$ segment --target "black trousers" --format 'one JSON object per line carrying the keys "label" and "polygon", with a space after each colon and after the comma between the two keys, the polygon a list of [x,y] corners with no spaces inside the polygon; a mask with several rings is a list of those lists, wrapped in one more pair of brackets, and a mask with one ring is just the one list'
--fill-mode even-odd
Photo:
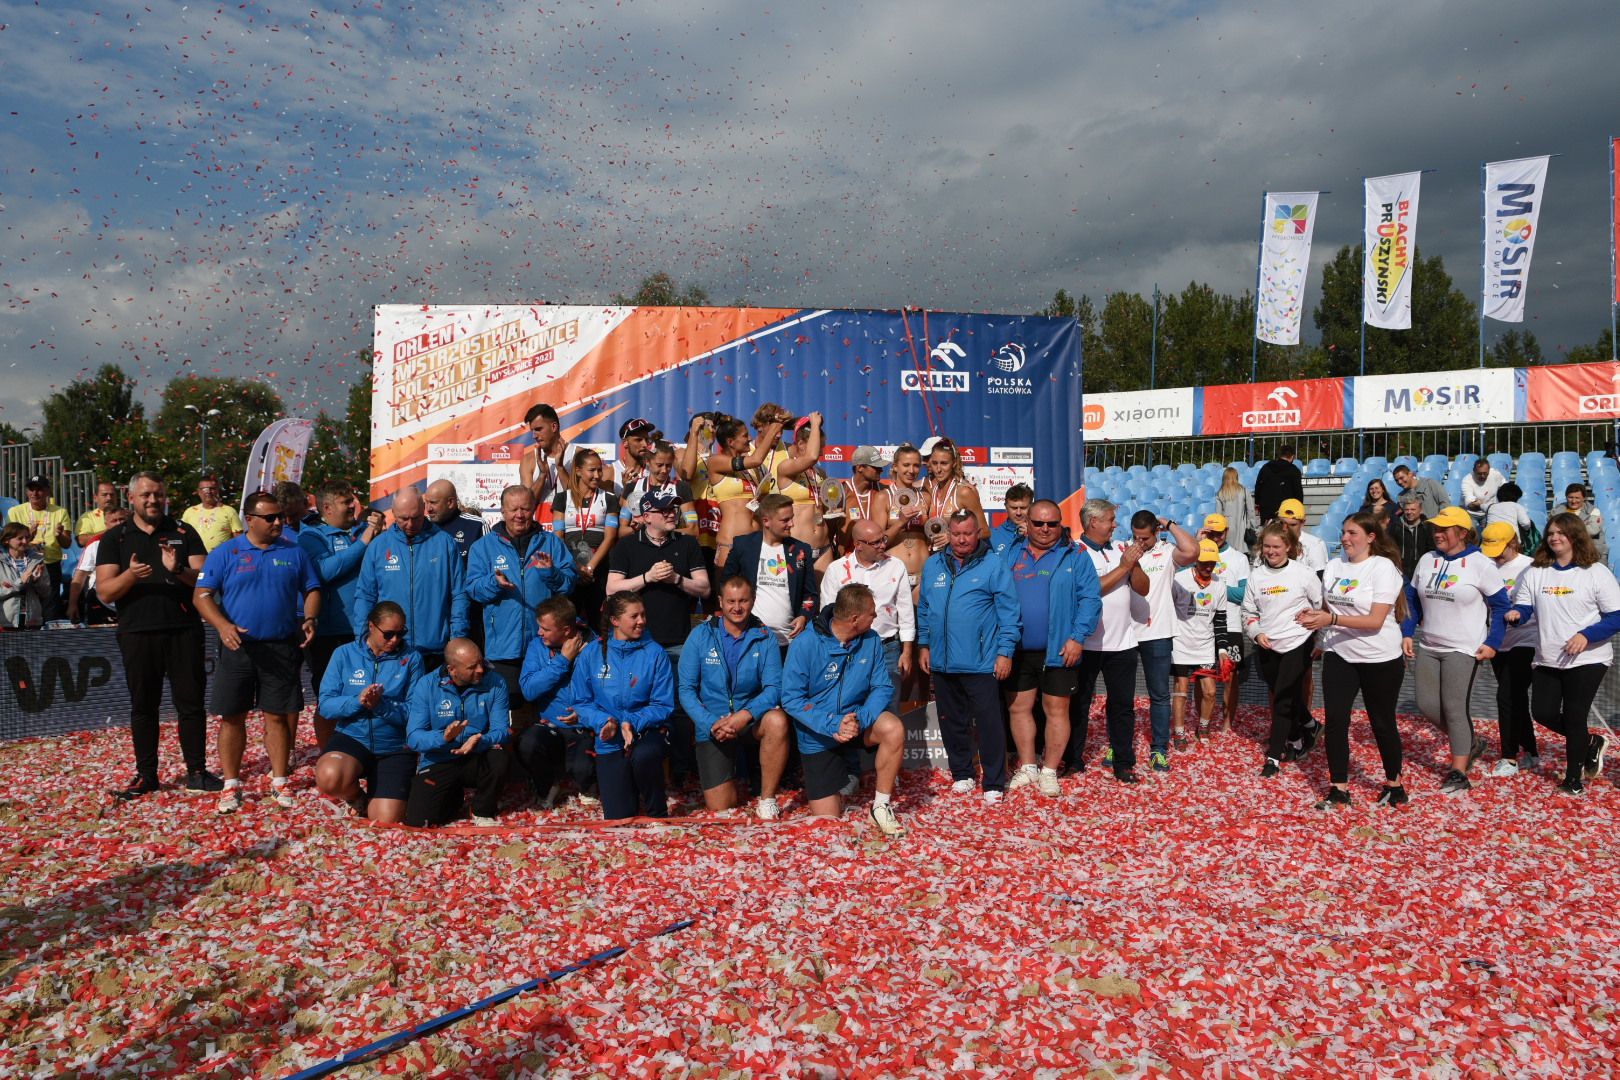
{"label": "black trousers", "polygon": [[595,779],[594,733],[588,730],[549,726],[537,723],[525,731],[517,740],[515,751],[518,761],[529,775],[537,794],[543,797],[566,775],[580,792],[586,791]]}
{"label": "black trousers", "polygon": [[1004,790],[1006,785],[1006,745],[999,685],[993,674],[952,674],[935,672],[932,677],[941,734],[953,780],[975,779],[973,764],[975,731],[980,762],[983,768],[983,791]]}
{"label": "black trousers", "polygon": [[44,564],[51,586],[51,595],[44,608],[43,615],[44,622],[64,618],[65,606],[63,595],[63,560]]}
{"label": "black trousers", "polygon": [[1531,713],[1536,722],[1566,738],[1566,781],[1581,782],[1590,751],[1588,725],[1590,709],[1608,668],[1607,664],[1590,664],[1569,668],[1533,667]]}
{"label": "black trousers", "polygon": [[1403,764],[1403,752],[1396,722],[1396,707],[1405,672],[1405,659],[1401,657],[1379,662],[1353,663],[1330,651],[1323,657],[1322,688],[1326,725],[1325,738],[1331,783],[1338,784],[1348,783],[1350,714],[1357,694],[1361,695],[1387,779],[1392,781],[1399,777]]}
{"label": "black trousers", "polygon": [[653,728],[637,734],[630,750],[599,754],[596,760],[599,792],[604,820],[619,820],[639,816],[659,818],[667,817],[667,808],[664,769],[667,747],[665,733],[661,728]]}
{"label": "black trousers", "polygon": [[1272,724],[1268,742],[1267,757],[1280,760],[1289,741],[1301,738],[1309,724],[1310,716],[1305,694],[1305,678],[1310,669],[1315,635],[1310,635],[1302,644],[1286,652],[1278,652],[1272,649],[1260,648],[1255,653],[1261,674],[1273,694]]}
{"label": "black trousers", "polygon": [[1133,648],[1119,651],[1086,650],[1082,655],[1078,669],[1078,690],[1071,703],[1071,731],[1064,757],[1066,767],[1073,772],[1083,771],[1091,702],[1095,697],[1098,675],[1102,677],[1106,695],[1105,711],[1109,741],[1114,753],[1115,771],[1129,770],[1135,767],[1135,683],[1139,652]]}
{"label": "black trousers", "polygon": [[1537,745],[1530,711],[1530,691],[1534,653],[1533,645],[1496,653],[1490,662],[1497,682],[1496,696],[1502,759],[1513,760],[1522,752],[1537,756]]}
{"label": "black trousers", "polygon": [[472,813],[477,816],[492,817],[497,813],[499,797],[509,768],[509,756],[502,747],[493,747],[482,753],[472,753],[418,772],[413,781],[406,809],[406,823],[417,827],[449,824],[463,815],[463,791],[473,788]]}
{"label": "black trousers", "polygon": [[118,641],[131,700],[131,733],[138,774],[156,781],[159,769],[160,709],[165,678],[178,719],[179,741],[188,772],[201,771],[206,767],[206,738],[204,633],[200,622],[183,629],[119,632]]}

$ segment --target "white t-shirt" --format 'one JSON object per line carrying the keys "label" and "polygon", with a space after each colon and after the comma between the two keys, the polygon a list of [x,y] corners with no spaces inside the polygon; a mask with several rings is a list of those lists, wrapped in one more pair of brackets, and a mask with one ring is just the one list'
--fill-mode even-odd
{"label": "white t-shirt", "polygon": [[1228,587],[1240,587],[1249,577],[1251,564],[1248,555],[1229,545],[1221,550],[1216,567],[1216,575],[1222,578]]}
{"label": "white t-shirt", "polygon": [[[1525,647],[1534,647],[1536,643],[1536,627],[1533,620],[1527,623],[1509,624],[1501,651]],[[1503,585],[1510,595],[1514,594],[1518,579],[1526,568],[1532,565],[1532,557],[1521,552],[1505,564],[1499,564],[1498,568],[1503,578]]]}
{"label": "white t-shirt", "polygon": [[756,579],[756,597],[753,613],[773,634],[780,645],[787,642],[790,625],[795,617],[791,607],[787,565],[783,545],[762,544]]}
{"label": "white t-shirt", "polygon": [[1312,533],[1302,530],[1299,537],[1302,549],[1301,561],[1315,573],[1322,574],[1328,565],[1328,551],[1326,543]]}
{"label": "white t-shirt", "polygon": [[[1097,627],[1083,644],[1084,649],[1105,652],[1118,652],[1131,650],[1137,647],[1139,626],[1132,614],[1132,600],[1136,595],[1130,584],[1131,574],[1126,574],[1112,589],[1102,593],[1102,611]],[[1091,558],[1099,579],[1119,568],[1126,543],[1110,542],[1100,551],[1087,542],[1081,541],[1081,550]]]}
{"label": "white t-shirt", "polygon": [[1321,607],[1322,583],[1315,572],[1298,560],[1291,560],[1278,570],[1261,561],[1252,566],[1242,607],[1245,635],[1254,641],[1262,634],[1267,635],[1273,652],[1286,652],[1299,647],[1312,633],[1294,620],[1299,611]]}
{"label": "white t-shirt", "polygon": [[1392,608],[1378,630],[1359,630],[1341,626],[1328,626],[1321,631],[1318,643],[1323,652],[1333,652],[1351,663],[1387,662],[1402,656],[1402,637],[1394,606],[1404,585],[1402,574],[1392,561],[1382,556],[1370,555],[1357,564],[1336,558],[1329,561],[1324,578],[1324,598],[1327,610],[1342,617],[1368,615],[1375,604],[1388,603]]}
{"label": "white t-shirt", "polygon": [[1139,624],[1138,641],[1157,640],[1174,638],[1176,631],[1176,611],[1172,594],[1172,581],[1176,572],[1174,557],[1177,545],[1161,540],[1155,548],[1143,555],[1139,563],[1149,580],[1149,593],[1143,596],[1132,591],[1132,614]]}
{"label": "white t-shirt", "polygon": [[1612,662],[1613,649],[1610,641],[1595,645],[1572,657],[1562,652],[1565,642],[1598,621],[1603,611],[1620,611],[1620,585],[1607,567],[1599,563],[1584,568],[1530,567],[1520,572],[1512,603],[1534,606],[1537,635],[1536,665],[1557,668],[1567,668]]}
{"label": "white t-shirt", "polygon": [[1172,664],[1211,665],[1215,658],[1214,618],[1216,613],[1227,609],[1227,583],[1217,571],[1209,584],[1202,586],[1197,583],[1193,566],[1177,571],[1172,580],[1172,601],[1175,623]]}
{"label": "white t-shirt", "polygon": [[1451,559],[1434,550],[1418,557],[1411,582],[1422,604],[1421,643],[1430,650],[1456,652],[1473,655],[1485,641],[1489,628],[1489,614],[1485,599],[1504,588],[1502,573],[1494,562],[1476,548]]}
{"label": "white t-shirt", "polygon": [[897,635],[902,643],[915,642],[915,614],[908,574],[904,564],[897,557],[885,555],[870,567],[862,565],[854,553],[833,562],[822,577],[820,588],[820,602],[823,607],[833,604],[839,590],[850,583],[865,584],[873,591],[876,610],[872,629],[881,639],[888,640]]}
{"label": "white t-shirt", "polygon": [[1533,520],[1526,509],[1518,502],[1493,502],[1486,512],[1481,528],[1500,521],[1510,523],[1514,528],[1522,531],[1532,526]]}

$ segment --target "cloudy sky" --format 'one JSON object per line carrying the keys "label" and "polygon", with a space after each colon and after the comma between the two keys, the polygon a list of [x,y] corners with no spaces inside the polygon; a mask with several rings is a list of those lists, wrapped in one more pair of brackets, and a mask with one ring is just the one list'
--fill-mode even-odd
{"label": "cloudy sky", "polygon": [[1228,293],[1252,288],[1262,191],[1324,189],[1315,262],[1359,238],[1362,176],[1426,167],[1419,238],[1469,291],[1478,290],[1480,162],[1554,152],[1529,294],[1527,323],[1548,351],[1593,340],[1610,319],[1607,136],[1620,132],[1614,0],[1414,0],[1398,4],[1228,4],[1211,0],[992,4],[954,0],[866,5],[660,2],[435,5],[433,13],[397,3],[17,3],[0,6],[5,109],[0,110],[0,421],[35,423],[39,397],[100,362],[120,362],[151,392],[184,371],[263,377],[296,409],[340,409],[377,302],[603,302],[659,268],[706,287],[717,303],[1031,311],[1061,287],[1094,295],[1205,281]]}

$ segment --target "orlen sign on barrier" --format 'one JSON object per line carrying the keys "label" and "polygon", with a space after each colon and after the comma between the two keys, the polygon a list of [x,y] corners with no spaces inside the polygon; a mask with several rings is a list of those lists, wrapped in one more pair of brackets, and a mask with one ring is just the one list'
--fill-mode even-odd
{"label": "orlen sign on barrier", "polygon": [[1211,386],[1203,388],[1202,435],[1220,435],[1270,433],[1340,429],[1345,426],[1345,379],[1314,379],[1272,383]]}
{"label": "orlen sign on barrier", "polygon": [[1150,391],[1086,394],[1083,400],[1084,433],[1086,441],[1105,441],[1194,436],[1197,432],[1197,415],[1196,396],[1193,388],[1185,387]]}
{"label": "orlen sign on barrier", "polygon": [[1539,366],[1526,369],[1528,380],[1526,419],[1531,422],[1599,420],[1620,417],[1620,364],[1604,362],[1600,363]]}
{"label": "orlen sign on barrier", "polygon": [[1505,423],[1524,421],[1523,371],[1509,367],[1360,377],[1353,379],[1353,413],[1347,425],[1370,429]]}

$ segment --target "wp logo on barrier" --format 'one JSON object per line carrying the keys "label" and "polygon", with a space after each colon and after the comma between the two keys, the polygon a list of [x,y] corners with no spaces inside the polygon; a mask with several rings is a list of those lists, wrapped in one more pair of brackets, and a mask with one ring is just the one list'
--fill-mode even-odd
{"label": "wp logo on barrier", "polygon": [[76,676],[70,659],[60,656],[52,656],[45,659],[37,682],[25,657],[15,655],[6,658],[5,667],[8,684],[19,707],[25,712],[38,713],[46,711],[56,702],[59,692],[62,701],[72,703],[82,701],[91,690],[109,683],[114,667],[105,656],[87,655],[79,657]]}

